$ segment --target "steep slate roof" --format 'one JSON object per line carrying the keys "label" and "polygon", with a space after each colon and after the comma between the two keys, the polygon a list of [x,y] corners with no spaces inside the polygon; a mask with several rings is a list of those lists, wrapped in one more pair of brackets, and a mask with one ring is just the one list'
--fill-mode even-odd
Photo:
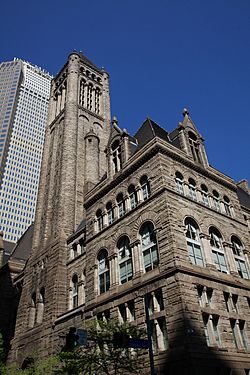
{"label": "steep slate roof", "polygon": [[241,205],[249,209],[250,209],[250,196],[245,190],[238,186],[237,189],[237,194]]}
{"label": "steep slate roof", "polygon": [[83,63],[87,65],[95,70],[99,72],[103,71],[99,68],[93,63],[81,52],[79,52],[79,55]]}
{"label": "steep slate roof", "polygon": [[31,224],[29,227],[20,238],[17,243],[12,252],[10,256],[10,258],[17,260],[20,260],[26,262],[30,254],[32,247],[32,243],[34,228],[34,224]]}
{"label": "steep slate roof", "polygon": [[75,232],[75,233],[79,231],[85,227],[86,225],[86,219],[82,219],[82,220],[78,226]]}
{"label": "steep slate roof", "polygon": [[167,132],[153,121],[151,119],[147,118],[134,136],[136,139],[138,143],[138,148],[142,147],[152,139],[157,136],[158,137],[168,142],[170,142]]}
{"label": "steep slate roof", "polygon": [[8,260],[16,244],[11,242],[5,241],[5,240],[3,241],[4,247],[4,255],[3,264],[5,264]]}

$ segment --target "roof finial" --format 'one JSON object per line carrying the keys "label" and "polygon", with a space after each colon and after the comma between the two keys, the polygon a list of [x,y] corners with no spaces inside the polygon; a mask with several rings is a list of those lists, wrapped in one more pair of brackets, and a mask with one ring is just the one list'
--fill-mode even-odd
{"label": "roof finial", "polygon": [[187,108],[184,108],[182,113],[185,118],[186,115],[189,116],[189,112]]}
{"label": "roof finial", "polygon": [[117,117],[115,116],[113,116],[112,121],[112,125],[116,124],[117,126],[118,122]]}

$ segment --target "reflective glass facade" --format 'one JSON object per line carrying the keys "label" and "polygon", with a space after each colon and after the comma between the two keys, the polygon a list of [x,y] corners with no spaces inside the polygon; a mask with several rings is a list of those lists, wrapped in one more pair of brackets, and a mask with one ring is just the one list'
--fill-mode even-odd
{"label": "reflective glass facade", "polygon": [[11,242],[16,242],[34,219],[36,200],[38,185],[44,138],[44,132],[47,114],[51,80],[52,77],[46,72],[40,68],[31,64],[18,59],[13,61],[0,63],[0,160],[1,164],[0,175],[0,228],[4,233],[4,239]]}

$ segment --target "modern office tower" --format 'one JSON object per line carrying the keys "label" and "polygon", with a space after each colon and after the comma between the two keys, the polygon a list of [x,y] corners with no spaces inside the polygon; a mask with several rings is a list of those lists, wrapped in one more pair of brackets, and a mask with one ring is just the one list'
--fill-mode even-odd
{"label": "modern office tower", "polygon": [[4,239],[11,242],[16,242],[24,232],[34,219],[36,200],[43,146],[45,123],[47,116],[49,94],[50,92],[51,76],[45,71],[38,67],[19,59],[14,59],[13,61],[0,63],[0,70],[0,182],[0,228],[4,233]]}

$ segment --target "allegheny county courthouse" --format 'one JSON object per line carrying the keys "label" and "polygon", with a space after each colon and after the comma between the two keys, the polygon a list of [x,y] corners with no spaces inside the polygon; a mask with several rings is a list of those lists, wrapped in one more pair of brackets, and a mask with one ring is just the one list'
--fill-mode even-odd
{"label": "allegheny county courthouse", "polygon": [[[148,311],[152,336],[155,366],[158,375],[207,375],[250,375],[250,199],[248,183],[245,179],[238,183],[209,165],[202,137],[191,118],[188,110],[184,109],[176,128],[168,132],[148,117],[132,137],[115,118],[110,118],[109,74],[97,67],[81,53],[73,52],[52,82],[35,222],[18,241],[9,259],[4,261],[4,240],[1,244],[0,294],[0,326],[9,349],[8,360],[21,363],[27,354],[35,349],[45,356],[59,352],[64,344],[64,338],[70,327],[82,328],[92,319],[114,319],[146,328],[144,296],[149,300]],[[145,365],[144,374],[150,374],[149,360]]]}

